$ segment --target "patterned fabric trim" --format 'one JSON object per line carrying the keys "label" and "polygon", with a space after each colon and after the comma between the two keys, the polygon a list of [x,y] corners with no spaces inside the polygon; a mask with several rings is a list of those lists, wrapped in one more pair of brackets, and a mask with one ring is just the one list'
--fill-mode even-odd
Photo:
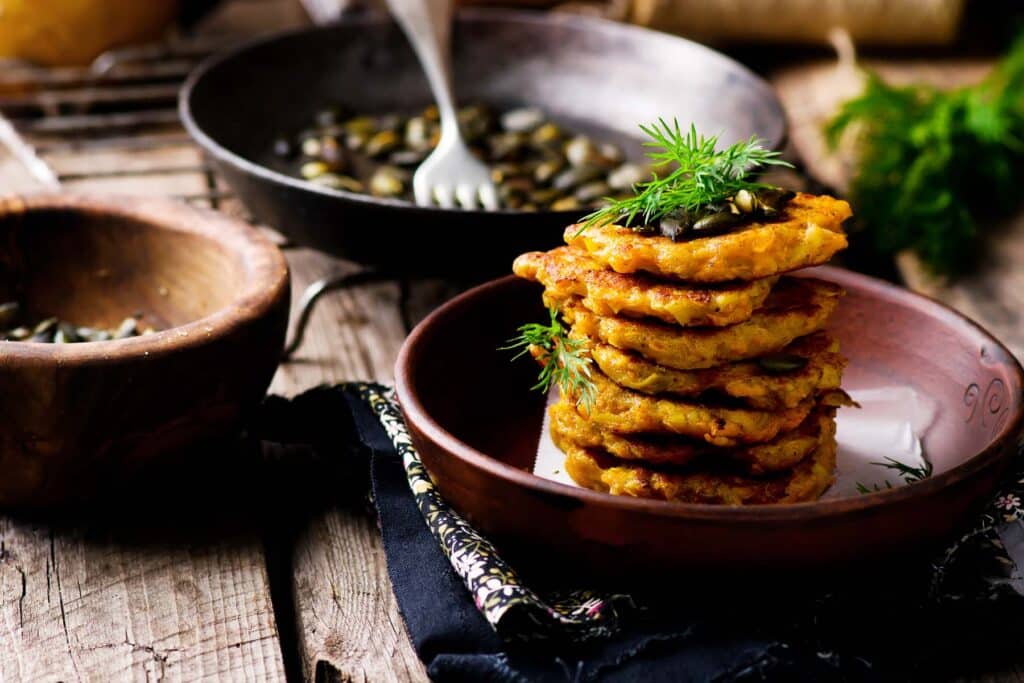
{"label": "patterned fabric trim", "polygon": [[412,443],[392,389],[370,384],[358,384],[356,389],[378,417],[401,458],[416,502],[430,530],[437,539],[455,571],[461,578],[473,597],[477,607],[499,635],[508,640],[565,639],[580,641],[609,637],[617,632],[622,615],[637,609],[630,596],[613,594],[605,595],[590,590],[577,590],[555,596],[542,597],[522,583],[518,575],[499,555],[492,544],[449,507],[438,492]]}
{"label": "patterned fabric trim", "polygon": [[[640,609],[630,596],[582,590],[542,597],[522,583],[517,573],[499,556],[494,546],[443,501],[413,445],[392,389],[376,384],[355,384],[359,396],[371,406],[400,455],[417,504],[429,528],[474,599],[476,605],[498,634],[508,640],[568,639],[579,642],[610,637],[619,631],[621,618]],[[1019,453],[999,492],[992,499],[969,532],[962,535],[931,563],[927,599],[932,602],[994,600],[1011,595],[1019,598],[1024,592],[1024,579],[1015,558],[1024,563],[1024,453]]]}

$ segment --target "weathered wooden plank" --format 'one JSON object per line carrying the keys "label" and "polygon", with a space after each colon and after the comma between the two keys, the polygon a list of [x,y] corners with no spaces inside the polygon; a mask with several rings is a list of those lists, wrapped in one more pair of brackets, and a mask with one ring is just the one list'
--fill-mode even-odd
{"label": "weathered wooden plank", "polygon": [[284,671],[259,539],[255,537],[203,545],[124,544],[103,533],[96,535],[79,530],[56,530],[51,526],[2,517],[0,527],[0,681],[216,680],[284,680]]}
{"label": "weathered wooden plank", "polygon": [[[271,599],[262,539],[256,529],[213,537],[202,533],[209,519],[203,517],[173,535],[160,534],[148,524],[132,530],[126,528],[169,504],[183,512],[192,506],[180,506],[180,491],[192,489],[191,482],[178,482],[184,485],[158,496],[156,487],[147,488],[138,501],[126,502],[120,513],[85,524],[64,518],[41,522],[0,515],[0,681],[223,680],[284,680],[284,667]],[[6,191],[28,191],[38,188],[17,163],[0,154],[0,186]],[[146,193],[158,194],[168,189],[161,177],[147,177]],[[196,173],[190,180],[202,182]]]}
{"label": "weathered wooden plank", "polygon": [[[426,681],[425,673],[408,640],[390,585],[378,530],[370,519],[346,509],[334,508],[315,514],[295,541],[293,594],[301,663],[305,680],[330,680],[357,681]],[[399,286],[386,284],[330,294],[321,299],[311,320],[306,339],[293,361],[282,366],[275,378],[272,390],[290,396],[317,384],[359,379],[389,382],[393,378],[392,366],[405,333],[398,310]],[[311,250],[299,249],[287,251],[293,275],[293,296],[297,302],[303,288],[315,279],[347,267]]]}

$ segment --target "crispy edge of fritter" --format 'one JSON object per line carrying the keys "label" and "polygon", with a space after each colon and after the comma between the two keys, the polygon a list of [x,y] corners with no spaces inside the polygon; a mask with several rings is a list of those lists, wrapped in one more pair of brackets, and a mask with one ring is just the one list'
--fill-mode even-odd
{"label": "crispy edge of fritter", "polygon": [[539,282],[547,289],[551,297],[560,300],[578,297],[582,305],[596,314],[605,316],[650,317],[681,326],[726,326],[747,320],[763,304],[777,278],[713,285],[696,286],[654,279],[647,275],[618,273],[593,261],[583,251],[569,247],[559,247],[547,252],[529,252],[521,255],[513,262],[513,272],[519,277]]}
{"label": "crispy edge of fritter", "polygon": [[621,273],[644,271],[660,276],[695,282],[719,282],[739,279],[753,280],[827,262],[834,254],[848,245],[841,223],[852,215],[848,202],[828,196],[799,193],[788,205],[781,219],[765,223],[756,223],[734,232],[682,242],[674,242],[666,237],[642,235],[628,228],[616,225],[568,226],[563,234],[566,243],[580,247],[598,261]]}
{"label": "crispy edge of fritter", "polygon": [[847,359],[840,354],[838,341],[825,332],[816,332],[795,340],[780,352],[806,358],[809,362],[800,369],[779,374],[768,373],[755,361],[744,361],[696,370],[679,370],[657,364],[636,353],[585,338],[590,354],[598,368],[613,381],[622,386],[651,395],[668,394],[685,397],[695,397],[708,392],[718,392],[743,401],[752,407],[765,410],[794,407],[814,393],[839,388]]}
{"label": "crispy edge of fritter", "polygon": [[782,278],[762,306],[748,321],[721,328],[680,328],[653,321],[644,321],[626,318],[597,316],[574,301],[552,301],[545,292],[544,301],[547,306],[559,306],[564,318],[572,325],[575,334],[592,338],[624,350],[634,351],[659,364],[681,370],[703,369],[778,352],[796,339],[823,329],[836,307],[844,289],[834,283],[808,278]]}
{"label": "crispy edge of fritter", "polygon": [[593,403],[583,409],[585,416],[611,432],[625,434],[676,434],[696,439],[702,439],[715,446],[727,447],[770,441],[781,433],[795,428],[804,421],[816,402],[809,398],[795,407],[780,411],[766,411],[749,408],[729,407],[648,396],[619,386],[595,369],[590,373],[595,389]]}
{"label": "crispy edge of fritter", "polygon": [[680,466],[695,462],[726,458],[744,465],[748,474],[762,475],[792,468],[818,446],[834,410],[827,408],[817,408],[795,429],[781,434],[771,442],[735,448],[717,448],[704,442],[682,439],[673,435],[617,434],[601,427],[581,415],[572,404],[562,400],[549,407],[551,433],[553,440],[572,443],[582,448],[598,448],[619,459],[627,461],[640,461],[647,464]]}
{"label": "crispy edge of fritter", "polygon": [[828,419],[819,446],[791,470],[763,479],[728,473],[661,470],[615,459],[597,449],[587,449],[568,442],[556,443],[566,454],[565,470],[573,480],[582,487],[611,494],[684,503],[740,505],[797,503],[817,500],[834,483],[837,450],[834,419]]}

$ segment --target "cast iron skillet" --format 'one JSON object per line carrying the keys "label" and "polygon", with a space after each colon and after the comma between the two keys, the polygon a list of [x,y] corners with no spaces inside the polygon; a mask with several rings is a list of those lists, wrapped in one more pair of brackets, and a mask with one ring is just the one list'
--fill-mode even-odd
{"label": "cast iron skillet", "polygon": [[[208,60],[187,80],[180,99],[180,113],[190,134],[206,150],[255,218],[278,229],[296,242],[365,264],[413,274],[470,275],[507,272],[515,254],[559,243],[562,229],[580,216],[573,212],[478,212],[420,208],[410,204],[323,188],[286,175],[270,151],[275,138],[303,130],[318,107],[338,102],[357,112],[411,111],[432,101],[417,61],[400,30],[389,20],[368,16],[328,27],[310,28],[258,40]],[[506,10],[462,10],[454,26],[454,79],[457,96],[463,102],[482,101],[502,108],[526,103],[541,106],[556,120],[587,133],[627,145],[627,153],[640,157],[637,123],[672,117],[729,141],[757,134],[775,148],[783,141],[786,120],[771,87],[741,65],[697,43],[649,30],[581,16]]]}

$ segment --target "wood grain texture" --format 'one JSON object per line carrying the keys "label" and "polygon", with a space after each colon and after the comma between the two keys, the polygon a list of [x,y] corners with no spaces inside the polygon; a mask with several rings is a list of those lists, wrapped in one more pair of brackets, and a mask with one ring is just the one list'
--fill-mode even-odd
{"label": "wood grain texture", "polygon": [[52,526],[0,517],[0,681],[113,681],[284,680],[283,666],[259,541],[252,537],[208,544],[155,545],[126,543],[102,534],[96,537],[79,530],[57,530]]}
{"label": "wood grain texture", "polygon": [[[423,681],[427,676],[408,639],[389,582],[379,533],[371,518],[337,506],[314,514],[294,542],[293,594],[302,671],[305,680],[374,681]],[[293,361],[281,367],[270,390],[289,396],[319,384],[359,379],[392,382],[394,359],[405,335],[398,306],[399,286],[383,285],[330,294],[322,298],[311,320],[306,339]],[[293,296],[297,299],[304,287],[316,279],[349,268],[309,249],[288,250],[293,276]]]}

